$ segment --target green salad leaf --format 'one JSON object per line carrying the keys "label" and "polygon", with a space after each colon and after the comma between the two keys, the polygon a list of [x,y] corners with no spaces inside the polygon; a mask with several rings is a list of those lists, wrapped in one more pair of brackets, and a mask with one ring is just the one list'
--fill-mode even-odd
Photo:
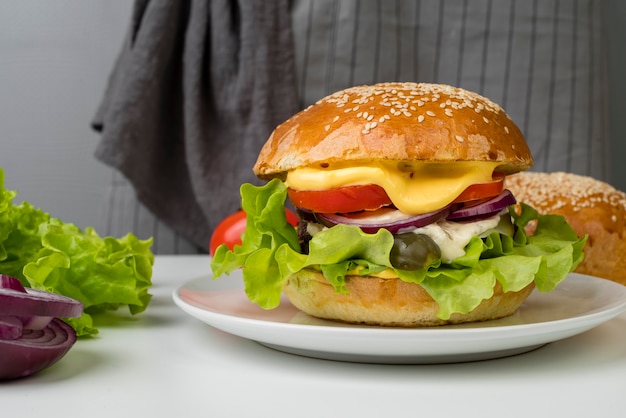
{"label": "green salad leaf", "polygon": [[[515,213],[513,206],[509,210],[516,227],[512,237],[495,231],[484,238],[474,237],[465,248],[465,254],[446,265],[438,260],[426,268],[417,270],[399,270],[392,266],[389,257],[393,243],[393,235],[383,228],[373,234],[364,233],[358,227],[339,224],[315,234],[309,243],[309,254],[301,254],[296,230],[286,222],[283,209],[287,194],[285,184],[276,179],[258,187],[248,184],[241,186],[242,204],[247,216],[247,224],[242,244],[231,251],[224,245],[219,246],[210,264],[215,278],[241,267],[248,298],[267,310],[278,306],[283,287],[290,276],[303,269],[313,269],[321,271],[337,292],[346,292],[346,274],[368,275],[391,268],[401,280],[422,285],[439,305],[438,317],[445,320],[453,314],[470,312],[484,300],[491,297],[497,280],[505,291],[519,291],[534,281],[539,292],[550,292],[583,260],[583,250],[587,237],[579,238],[563,217],[555,215],[540,215],[531,206],[521,203],[521,214]],[[523,228],[531,221],[537,221],[535,234],[528,236]]]}
{"label": "green salad leaf", "polygon": [[17,192],[4,189],[4,172],[0,168],[0,273],[18,278],[24,286],[64,295],[80,301],[84,304],[84,314],[79,318],[69,318],[65,319],[76,331],[79,336],[96,334],[98,330],[93,325],[92,314],[127,306],[132,315],[146,310],[151,297],[150,292],[154,256],[150,249],[153,239],[141,240],[130,233],[120,238],[100,237],[92,227],[82,230],[73,224],[65,223],[27,202],[13,204]]}

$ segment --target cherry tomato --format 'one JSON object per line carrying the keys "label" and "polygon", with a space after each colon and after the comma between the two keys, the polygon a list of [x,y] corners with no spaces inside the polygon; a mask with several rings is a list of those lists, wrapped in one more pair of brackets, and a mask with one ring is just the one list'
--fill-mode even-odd
{"label": "cherry tomato", "polygon": [[364,210],[375,210],[392,203],[389,197],[383,188],[377,185],[369,185],[349,186],[319,191],[301,191],[288,188],[288,195],[291,201],[295,206],[320,213],[343,213],[354,212]]}
{"label": "cherry tomato", "polygon": [[496,175],[493,181],[473,184],[465,189],[454,201],[455,203],[460,202],[464,202],[483,199],[495,196],[501,193],[504,188],[504,175]]}
{"label": "cherry tomato", "polygon": [[[226,244],[228,248],[232,250],[235,245],[241,245],[242,241],[241,236],[245,232],[246,224],[246,214],[242,209],[224,218],[216,227],[211,237],[209,247],[210,255],[214,255],[217,248],[220,244]],[[289,223],[294,226],[298,225],[298,218],[293,212],[286,208],[285,207],[286,218]]]}

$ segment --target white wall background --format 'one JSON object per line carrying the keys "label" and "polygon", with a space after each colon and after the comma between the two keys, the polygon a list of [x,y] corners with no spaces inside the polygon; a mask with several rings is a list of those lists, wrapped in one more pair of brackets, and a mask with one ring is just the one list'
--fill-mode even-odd
{"label": "white wall background", "polygon": [[[26,200],[63,220],[75,223],[80,227],[93,226],[100,232],[105,228],[104,207],[112,174],[111,170],[95,160],[93,153],[99,137],[89,126],[99,103],[110,71],[126,30],[132,7],[132,0],[1,0],[0,5],[0,165],[5,171],[7,188],[19,191],[17,201]],[[626,1],[610,0],[609,25],[613,87],[613,117],[615,186],[626,190],[626,136],[626,120],[622,107],[626,89],[623,75],[626,70],[624,48],[626,13]]]}
{"label": "white wall background", "polygon": [[5,188],[18,191],[16,202],[26,200],[65,221],[72,222],[81,227],[92,226],[101,231],[104,225],[104,203],[112,173],[109,168],[96,161],[93,155],[99,136],[91,130],[90,123],[102,96],[110,70],[122,42],[129,20],[132,7],[132,1],[84,0],[2,0],[0,4],[0,166],[5,170]]}

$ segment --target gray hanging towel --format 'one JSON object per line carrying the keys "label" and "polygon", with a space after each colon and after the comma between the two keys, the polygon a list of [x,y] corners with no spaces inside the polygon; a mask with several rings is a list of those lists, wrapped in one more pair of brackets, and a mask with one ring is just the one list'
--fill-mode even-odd
{"label": "gray hanging towel", "polygon": [[297,111],[297,95],[294,77],[293,45],[288,0],[241,1],[219,0],[204,1],[140,0],[135,2],[130,28],[110,76],[103,99],[91,126],[102,134],[95,157],[118,170],[131,182],[140,201],[159,218],[200,247],[206,248],[213,229],[223,218],[240,207],[239,186],[245,182],[257,182],[251,170],[260,149],[274,128]]}

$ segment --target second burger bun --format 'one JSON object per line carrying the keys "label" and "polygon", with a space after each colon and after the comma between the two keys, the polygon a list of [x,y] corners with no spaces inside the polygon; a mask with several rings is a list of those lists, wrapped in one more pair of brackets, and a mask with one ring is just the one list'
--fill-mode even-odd
{"label": "second burger bun", "polygon": [[564,216],[579,236],[588,235],[588,240],[585,249],[585,258],[575,271],[579,273],[605,278],[626,285],[626,194],[606,183],[587,176],[563,172],[546,173],[526,172],[507,177],[506,187],[511,190],[519,201],[529,204],[542,214],[556,214]]}
{"label": "second burger bun", "polygon": [[502,161],[496,171],[506,174],[527,170],[533,163],[532,155],[520,130],[501,107],[490,100],[473,92],[446,85],[422,83],[382,83],[374,85],[353,87],[327,96],[277,127],[261,150],[253,170],[259,178],[266,180],[276,177],[283,178],[286,172],[301,167],[327,167],[337,163],[342,164],[376,160],[435,162],[478,161]]}

